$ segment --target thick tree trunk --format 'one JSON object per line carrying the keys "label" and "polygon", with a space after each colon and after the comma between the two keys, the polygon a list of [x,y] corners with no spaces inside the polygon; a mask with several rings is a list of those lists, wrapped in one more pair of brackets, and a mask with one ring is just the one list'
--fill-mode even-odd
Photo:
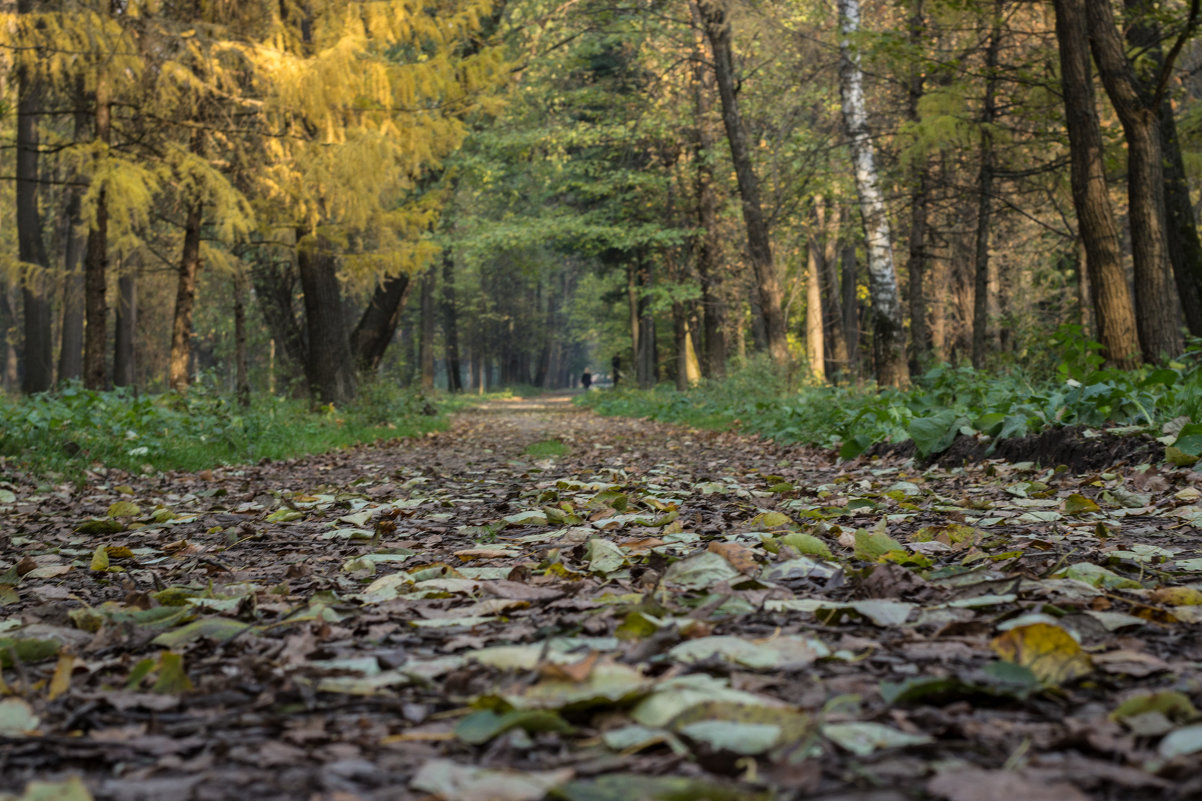
{"label": "thick tree trunk", "polygon": [[[108,230],[107,189],[102,187],[97,194],[92,224],[88,233],[85,256],[85,329],[84,352],[84,384],[89,389],[102,390],[107,387],[106,353],[107,347],[107,306]],[[97,84],[94,96],[94,138],[106,147],[110,138],[110,90],[107,76],[101,70],[97,77]],[[98,160],[108,155],[98,155]]]}
{"label": "thick tree trunk", "polygon": [[233,285],[235,346],[235,392],[238,404],[241,408],[248,408],[250,404],[250,389],[247,348],[247,338],[245,309],[248,284],[246,274],[239,265],[235,272]]}
{"label": "thick tree trunk", "polygon": [[169,385],[175,392],[186,393],[189,386],[192,349],[191,344],[193,315],[197,277],[200,264],[200,240],[203,210],[202,204],[198,201],[189,206],[184,226],[184,235],[182,253],[178,270],[176,300],[173,319],[171,348],[169,362]]}
{"label": "thick tree trunk", "polygon": [[838,229],[831,217],[827,202],[822,198],[815,198],[815,209],[817,225],[822,237],[822,245],[819,263],[819,273],[824,335],[826,372],[828,379],[834,380],[849,373],[849,355],[843,322],[842,301],[839,284],[838,241]]}
{"label": "thick tree trunk", "polygon": [[[914,157],[909,170],[910,200],[910,223],[907,264],[909,317],[911,338],[910,365],[911,372],[921,370],[931,359],[931,328],[929,322],[925,286],[928,265],[927,234],[930,201],[929,192],[930,160],[925,152]],[[907,90],[907,118],[913,124],[920,123],[919,106],[925,91],[925,71],[923,63],[912,57]],[[910,14],[908,22],[908,40],[914,53],[922,53],[927,39],[924,0],[911,0]]]}
{"label": "thick tree trunk", "polygon": [[455,268],[452,250],[448,246],[443,253],[443,282],[442,307],[448,381],[448,391],[452,393],[462,392],[462,385],[458,333],[458,315],[455,285]]}
{"label": "thick tree trunk", "polygon": [[764,326],[767,348],[774,362],[784,364],[789,357],[780,286],[773,259],[767,223],[763,214],[758,180],[752,162],[751,149],[744,131],[735,88],[736,83],[733,59],[731,27],[721,0],[699,0],[699,5],[712,51],[715,77],[718,86],[723,119],[737,180],[759,307]]}
{"label": "thick tree trunk", "polygon": [[717,139],[710,121],[712,113],[713,71],[707,68],[704,60],[703,21],[696,3],[690,3],[694,21],[694,38],[692,82],[696,121],[694,144],[695,186],[699,231],[696,242],[696,263],[700,287],[704,334],[702,365],[705,376],[709,378],[725,377],[726,359],[726,312],[722,292],[722,244],[719,231],[719,200],[717,192],[712,160],[716,156]]}
{"label": "thick tree trunk", "polygon": [[329,242],[320,236],[297,231],[297,266],[303,292],[308,346],[305,363],[305,373],[311,397],[320,403],[342,405],[353,399],[356,389],[356,377],[345,328],[341,293],[336,270],[336,262]]}
{"label": "thick tree trunk", "polygon": [[127,272],[118,277],[118,302],[115,326],[113,381],[115,386],[133,386],[136,382],[136,337],[137,315],[137,276],[132,272]]}
{"label": "thick tree trunk", "polygon": [[1103,143],[1096,110],[1089,51],[1085,0],[1054,0],[1062,86],[1070,148],[1072,193],[1086,259],[1086,265],[1099,336],[1107,362],[1118,367],[1130,370],[1139,364],[1141,351],[1131,294],[1122,269],[1119,239],[1107,191]]}
{"label": "thick tree trunk", "polygon": [[1165,180],[1160,139],[1159,98],[1144,97],[1120,36],[1109,0],[1085,0],[1090,44],[1103,84],[1123,127],[1127,148],[1129,214],[1134,268],[1134,293],[1137,325],[1144,360],[1151,362],[1178,355],[1182,348],[1168,252],[1165,200]]}
{"label": "thick tree trunk", "polygon": [[[1157,108],[1164,174],[1167,245],[1178,296],[1190,334],[1202,337],[1202,243],[1199,239],[1172,103],[1165,93],[1161,92]],[[1155,10],[1144,0],[1124,0],[1129,16],[1127,23],[1127,41],[1131,48],[1141,53],[1139,61],[1141,68],[1135,72],[1143,98],[1154,102],[1159,90],[1159,80],[1165,68],[1165,55],[1161,43],[1163,39]]]}
{"label": "thick tree trunk", "polygon": [[995,160],[992,127],[997,112],[996,105],[997,67],[1000,42],[1001,0],[996,0],[993,11],[993,20],[985,55],[985,87],[981,121],[979,148],[977,225],[975,242],[972,344],[972,363],[975,369],[984,369],[988,349],[990,248],[992,198],[995,173]]}
{"label": "thick tree trunk", "polygon": [[424,272],[420,279],[420,310],[419,345],[420,385],[422,390],[426,392],[432,391],[434,387],[435,360],[434,355],[435,311],[434,300],[435,275],[432,267]]}
{"label": "thick tree trunk", "polygon": [[412,280],[406,272],[386,278],[377,285],[370,300],[350,336],[350,348],[359,372],[370,374],[377,372],[387,349],[393,340],[406,301],[412,287]]}
{"label": "thick tree trunk", "polygon": [[[43,99],[42,82],[23,68],[18,71],[17,139],[16,144],[16,215],[19,259],[26,264],[22,286],[24,317],[24,367],[22,389],[27,394],[49,390],[53,383],[53,357],[52,314],[48,289],[51,283],[49,279],[49,262],[43,239],[42,220],[38,204],[38,184],[39,144],[37,123]],[[30,13],[32,6],[31,0],[22,0],[18,4],[19,13]]]}
{"label": "thick tree trunk", "polygon": [[889,386],[906,386],[909,382],[909,372],[905,352],[905,342],[897,280],[893,262],[890,226],[876,168],[874,150],[869,134],[862,75],[857,54],[853,54],[850,38],[859,30],[859,0],[838,0],[840,39],[840,85],[845,130],[850,143],[867,249],[875,371],[878,384]]}

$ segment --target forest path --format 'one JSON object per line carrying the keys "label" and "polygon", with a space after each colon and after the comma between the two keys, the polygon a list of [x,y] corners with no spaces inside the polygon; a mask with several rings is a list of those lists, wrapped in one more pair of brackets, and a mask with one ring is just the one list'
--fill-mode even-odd
{"label": "forest path", "polygon": [[91,487],[17,487],[0,543],[0,800],[34,780],[83,779],[72,799],[453,799],[466,801],[811,798],[867,800],[1182,799],[1202,797],[1195,761],[1202,750],[1202,541],[1197,472],[1124,467],[1088,475],[990,461],[965,470],[919,469],[906,460],[835,463],[829,453],[783,447],[749,437],[597,416],[557,396],[493,402],[462,412],[445,433],[284,462],[155,477],[98,472]]}

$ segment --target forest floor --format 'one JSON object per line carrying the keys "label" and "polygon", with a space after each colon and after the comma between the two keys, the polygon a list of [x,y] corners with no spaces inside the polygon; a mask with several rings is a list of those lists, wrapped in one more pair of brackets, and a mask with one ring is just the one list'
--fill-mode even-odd
{"label": "forest floor", "polygon": [[828,452],[782,447],[753,438],[594,415],[555,397],[491,403],[458,416],[449,432],[304,459],[183,474],[133,475],[96,469],[87,488],[39,485],[7,470],[0,504],[0,798],[116,799],[398,799],[627,801],[786,798],[979,801],[1202,798],[1202,514],[1199,472],[1121,462],[1080,472],[998,460],[924,469],[897,455],[838,464]]}

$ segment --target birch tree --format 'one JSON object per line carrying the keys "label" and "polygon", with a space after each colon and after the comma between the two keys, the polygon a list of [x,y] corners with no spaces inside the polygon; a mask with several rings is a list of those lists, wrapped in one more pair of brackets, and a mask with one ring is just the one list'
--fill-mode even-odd
{"label": "birch tree", "polygon": [[893,259],[891,231],[870,136],[860,63],[852,42],[860,29],[860,10],[858,0],[838,0],[839,78],[844,126],[850,149],[866,244],[875,372],[879,385],[904,386],[909,383],[909,369],[906,361],[901,307]]}

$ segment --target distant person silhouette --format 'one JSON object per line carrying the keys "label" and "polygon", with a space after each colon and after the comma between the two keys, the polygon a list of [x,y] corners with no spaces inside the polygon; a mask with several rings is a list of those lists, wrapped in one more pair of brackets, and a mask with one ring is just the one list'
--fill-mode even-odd
{"label": "distant person silhouette", "polygon": [[620,357],[616,354],[612,359],[612,382],[614,387],[617,387],[620,379]]}
{"label": "distant person silhouette", "polygon": [[587,367],[583,373],[581,379],[581,383],[585,391],[588,392],[592,384],[592,375],[589,369]]}

